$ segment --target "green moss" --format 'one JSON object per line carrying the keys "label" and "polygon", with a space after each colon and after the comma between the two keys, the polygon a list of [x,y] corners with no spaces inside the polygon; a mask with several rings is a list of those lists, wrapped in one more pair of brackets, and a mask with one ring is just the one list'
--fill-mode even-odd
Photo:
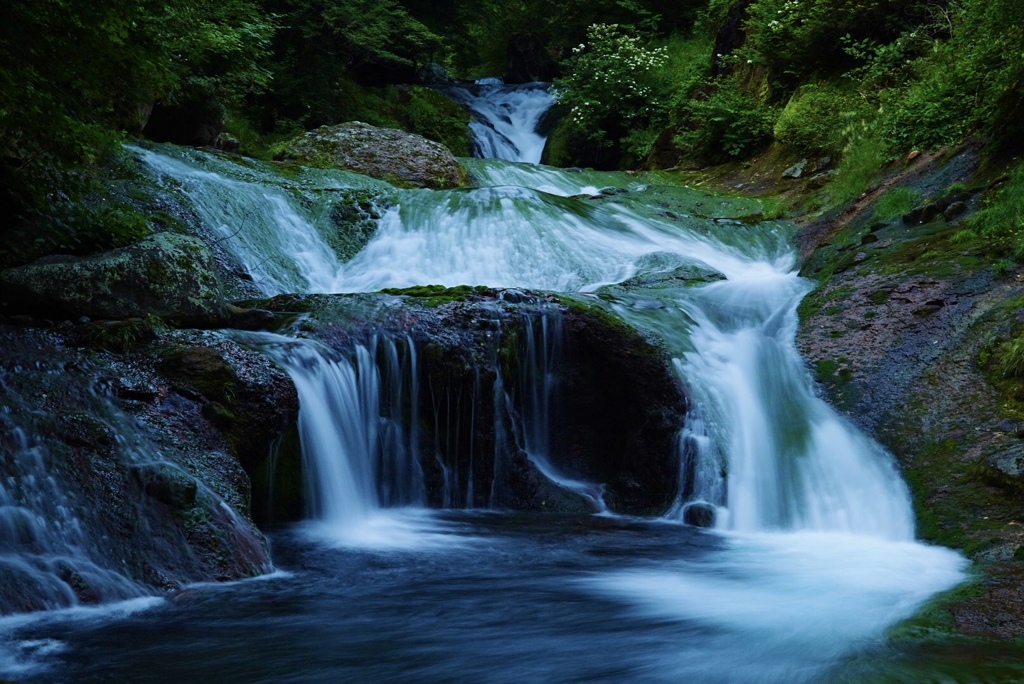
{"label": "green moss", "polygon": [[492,296],[496,291],[485,286],[458,286],[449,288],[443,285],[426,285],[406,288],[387,288],[380,291],[384,294],[416,298],[422,304],[429,307],[436,307],[453,302],[463,302],[475,297]]}

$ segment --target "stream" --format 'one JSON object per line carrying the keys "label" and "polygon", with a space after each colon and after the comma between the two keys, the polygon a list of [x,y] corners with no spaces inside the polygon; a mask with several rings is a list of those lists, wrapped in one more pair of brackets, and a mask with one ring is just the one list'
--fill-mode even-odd
{"label": "stream", "polygon": [[[310,171],[284,182],[269,166],[241,165],[205,152],[159,147],[135,150],[151,173],[186,198],[209,231],[248,274],[261,294],[374,292],[388,287],[481,285],[568,293],[627,321],[664,344],[694,401],[679,439],[680,479],[676,504],[660,518],[629,518],[604,510],[600,485],[565,478],[547,459],[549,384],[558,371],[558,326],[544,326],[527,342],[536,376],[518,422],[523,448],[548,479],[593,501],[595,515],[517,513],[453,503],[487,500],[482,492],[451,495],[451,508],[426,510],[414,420],[387,422],[380,407],[386,398],[420,390],[414,383],[382,384],[416,370],[415,346],[380,340],[344,359],[309,340],[261,333],[244,338],[286,368],[300,390],[302,455],[310,472],[311,519],[269,532],[276,573],[244,582],[192,586],[168,599],[141,598],[96,609],[77,608],[0,619],[0,675],[21,682],[324,682],[351,681],[454,682],[672,682],[949,681],[944,673],[890,647],[886,631],[965,578],[966,561],[953,551],[916,542],[910,497],[891,456],[820,399],[796,349],[797,305],[813,284],[797,276],[789,224],[760,219],[756,200],[723,197],[685,186],[667,174],[602,173],[537,166],[544,141],[534,129],[553,98],[543,85],[509,87],[490,79],[449,95],[473,110],[479,159],[464,160],[478,186],[454,191],[400,190],[353,173]],[[325,196],[355,190],[379,198],[373,234],[346,259],[332,242]],[[711,529],[687,525],[699,511]],[[498,390],[487,401],[509,402]],[[693,272],[712,275],[694,284]]]}

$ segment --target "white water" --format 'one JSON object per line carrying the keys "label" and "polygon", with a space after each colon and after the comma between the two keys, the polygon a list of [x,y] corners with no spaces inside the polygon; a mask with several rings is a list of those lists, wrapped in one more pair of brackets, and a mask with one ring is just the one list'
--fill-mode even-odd
{"label": "white water", "polygon": [[475,116],[469,125],[474,137],[475,157],[532,163],[540,163],[546,139],[536,131],[542,115],[556,102],[547,83],[535,83],[520,85],[505,85],[500,78],[479,79],[475,84],[448,86],[445,91],[451,98],[469,109]]}
{"label": "white water", "polygon": [[[394,340],[372,340],[368,346],[357,345],[351,361],[312,341],[267,334],[252,336],[253,340],[290,373],[300,399],[299,429],[311,516],[345,533],[373,518],[382,506],[423,506],[424,490],[417,445],[415,408],[418,404],[415,347],[407,340],[401,352]],[[378,350],[383,354],[385,370],[383,376],[377,360]],[[406,403],[414,413],[408,417],[401,413]]]}

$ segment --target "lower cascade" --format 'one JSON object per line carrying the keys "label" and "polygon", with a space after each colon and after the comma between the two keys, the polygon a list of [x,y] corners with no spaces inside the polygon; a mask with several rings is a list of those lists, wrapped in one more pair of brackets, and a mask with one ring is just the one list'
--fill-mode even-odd
{"label": "lower cascade", "polygon": [[[497,114],[477,142],[487,159],[467,161],[479,186],[451,191],[403,190],[341,172],[297,170],[284,177],[268,164],[237,165],[201,151],[136,150],[140,162],[189,212],[201,232],[212,237],[245,294],[293,321],[276,333],[221,332],[209,345],[235,344],[284,369],[298,394],[298,433],[304,521],[269,531],[277,572],[266,580],[187,588],[177,597],[142,612],[93,616],[41,614],[36,620],[1,622],[0,674],[26,682],[99,681],[112,674],[125,681],[674,681],[735,682],[885,681],[886,650],[885,631],[964,578],[965,559],[948,550],[915,542],[911,500],[891,456],[820,399],[794,345],[798,304],[811,285],[796,273],[789,225],[757,218],[756,201],[717,198],[663,176],[564,171],[500,160],[540,161],[534,129],[550,98],[544,90],[482,83],[459,96],[479,111],[527,98],[532,122],[503,129]],[[119,600],[151,594],[159,580],[134,581],[106,542],[88,533],[33,415],[11,402],[0,414],[5,446],[0,495],[0,595],[7,613],[22,594],[35,596],[25,610],[76,606],[75,577]],[[158,467],[169,482],[199,456],[178,445],[181,459],[166,457],[145,432],[152,415],[121,416],[97,389],[81,401],[98,405],[129,469]],[[269,574],[258,533],[238,523],[231,504],[187,475],[190,508],[178,510],[252,551],[249,565]],[[341,244],[336,197],[356,192],[371,196],[352,241]],[[220,411],[183,392],[196,416]],[[132,488],[172,500],[163,488]],[[4,384],[5,402],[19,393]]]}

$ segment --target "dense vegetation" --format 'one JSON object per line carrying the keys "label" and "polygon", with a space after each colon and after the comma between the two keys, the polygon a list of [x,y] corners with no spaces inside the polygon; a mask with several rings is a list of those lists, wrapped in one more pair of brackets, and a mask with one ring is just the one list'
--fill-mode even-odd
{"label": "dense vegetation", "polygon": [[[485,0],[227,0],[221,3],[102,0],[87,5],[66,0],[28,0],[11,5],[0,30],[0,212],[36,224],[45,218],[44,248],[82,252],[130,241],[146,231],[129,204],[92,182],[111,162],[125,133],[136,134],[166,111],[206,117],[241,140],[243,153],[271,156],[279,142],[310,127],[354,119],[421,132],[465,154],[464,114],[428,88],[413,86],[421,69],[432,61],[463,77],[500,73],[507,69],[509,41],[536,46],[561,95],[563,117],[551,137],[547,158],[551,163],[609,167],[721,162],[744,158],[775,142],[800,155],[828,156],[842,160],[828,200],[837,204],[860,194],[886,159],[979,136],[996,152],[1011,150],[1024,136],[1024,5],[1016,0],[915,0],[899,3],[876,0]],[[1015,248],[1022,219],[1009,191],[975,222],[975,232]],[[81,229],[82,223],[103,224],[105,230]],[[32,255],[23,248],[14,260]]]}

